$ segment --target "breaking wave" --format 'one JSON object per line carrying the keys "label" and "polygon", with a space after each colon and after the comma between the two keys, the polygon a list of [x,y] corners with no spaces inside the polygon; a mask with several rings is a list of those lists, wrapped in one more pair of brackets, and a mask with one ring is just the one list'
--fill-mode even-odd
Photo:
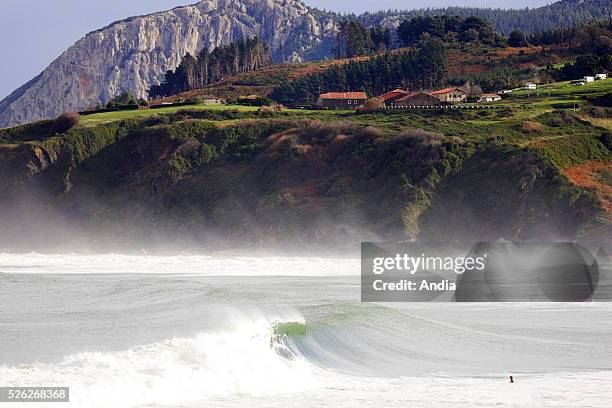
{"label": "breaking wave", "polygon": [[65,357],[61,362],[53,364],[32,364],[10,367],[0,366],[0,377],[3,383],[24,386],[69,386],[71,405],[77,407],[127,407],[176,405],[238,395],[264,396],[302,391],[313,385],[315,379],[312,366],[303,360],[283,357],[278,350],[283,346],[270,341],[274,338],[273,323],[268,319],[262,318],[235,322],[233,330],[201,333],[189,338],[176,338],[115,352],[83,352]]}
{"label": "breaking wave", "polygon": [[[312,394],[337,396],[334,390],[346,389],[357,400],[363,392],[373,403],[382,390],[404,396],[407,386],[419,393],[420,401],[431,400],[431,406],[450,406],[457,393],[445,389],[462,390],[462,398],[475,401],[478,395],[490,392],[507,392],[499,375],[512,365],[522,371],[530,371],[539,364],[554,369],[550,360],[555,358],[559,371],[579,361],[580,344],[567,340],[546,340],[524,334],[508,336],[420,318],[379,306],[366,307],[348,304],[315,305],[307,312],[313,317],[308,322],[298,313],[235,319],[228,329],[207,331],[191,337],[177,338],[114,352],[83,352],[67,356],[57,363],[0,366],[0,377],[4,383],[22,386],[70,386],[70,407],[178,407],[231,406],[237,401],[250,401],[250,406],[286,406],[294,395],[303,396]],[[610,378],[606,372],[581,375],[579,366],[575,374],[568,374],[561,378],[564,383],[577,381],[595,385]],[[544,381],[558,393],[551,376],[532,375],[524,380],[534,391]],[[531,400],[522,401],[516,394],[501,394],[497,398],[517,402],[517,406],[530,406]],[[432,387],[445,391],[439,395],[428,395],[426,390]],[[334,402],[334,406],[345,406],[347,402],[341,399]],[[302,401],[304,406],[318,406],[316,402]],[[520,360],[507,358],[508,354],[520,356]],[[597,398],[608,398],[605,393]]]}

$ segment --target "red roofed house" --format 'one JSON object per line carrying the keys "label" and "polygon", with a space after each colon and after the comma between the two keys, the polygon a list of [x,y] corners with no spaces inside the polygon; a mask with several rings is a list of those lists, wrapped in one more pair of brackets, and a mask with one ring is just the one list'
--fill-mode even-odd
{"label": "red roofed house", "polygon": [[440,99],[428,93],[424,92],[414,92],[405,95],[399,99],[394,102],[395,106],[400,107],[432,106],[442,105],[443,103]]}
{"label": "red roofed house", "polygon": [[320,106],[332,109],[354,109],[363,104],[367,99],[367,94],[364,92],[331,92],[329,93],[321,94],[318,99],[318,103]]}
{"label": "red roofed house", "polygon": [[386,93],[380,96],[382,97],[385,107],[391,107],[395,106],[395,102],[400,99],[409,94],[409,92],[401,89],[396,89],[394,90]]}
{"label": "red roofed house", "polygon": [[464,90],[460,88],[456,87],[447,88],[432,92],[431,94],[443,102],[453,103],[454,102],[463,102],[468,97],[468,93]]}

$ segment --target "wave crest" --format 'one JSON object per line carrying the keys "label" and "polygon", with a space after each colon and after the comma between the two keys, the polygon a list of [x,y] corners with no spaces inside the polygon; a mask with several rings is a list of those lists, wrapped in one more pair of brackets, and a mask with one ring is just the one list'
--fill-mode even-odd
{"label": "wave crest", "polygon": [[284,358],[278,351],[281,343],[271,345],[271,339],[275,336],[272,322],[263,318],[237,323],[235,330],[227,331],[202,333],[190,338],[177,338],[116,352],[82,352],[67,357],[58,364],[35,364],[12,367],[0,367],[0,377],[5,383],[23,386],[70,386],[71,406],[130,407],[145,406],[149,404],[174,406],[180,404],[239,395],[263,396],[302,391],[313,385],[314,378],[311,365],[300,359]]}

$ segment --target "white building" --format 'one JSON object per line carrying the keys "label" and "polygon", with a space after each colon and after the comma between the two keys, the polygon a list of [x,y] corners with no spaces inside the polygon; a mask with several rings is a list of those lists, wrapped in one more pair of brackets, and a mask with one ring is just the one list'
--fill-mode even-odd
{"label": "white building", "polygon": [[223,102],[222,100],[217,97],[213,95],[204,95],[199,97],[198,98],[198,99],[202,104],[207,105],[213,105],[222,104]]}
{"label": "white building", "polygon": [[595,78],[594,76],[585,76],[583,79],[583,81],[587,83],[592,82],[594,82]]}
{"label": "white building", "polygon": [[498,101],[502,99],[500,95],[496,94],[483,94],[479,100],[477,101],[480,102],[491,102]]}
{"label": "white building", "polygon": [[607,78],[607,74],[603,73],[599,73],[601,74],[596,74],[595,77],[596,80],[602,80]]}
{"label": "white building", "polygon": [[537,85],[534,83],[528,83],[525,85],[525,89],[529,90],[533,90],[537,89]]}

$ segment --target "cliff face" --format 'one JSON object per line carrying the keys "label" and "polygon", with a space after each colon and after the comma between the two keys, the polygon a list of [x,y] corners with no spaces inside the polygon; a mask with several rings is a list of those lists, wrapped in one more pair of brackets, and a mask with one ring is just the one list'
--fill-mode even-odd
{"label": "cliff face", "polygon": [[[610,245],[609,223],[602,218],[603,210],[590,192],[571,186],[537,151],[490,142],[471,142],[418,129],[400,133],[390,129],[386,136],[380,129],[365,125],[376,120],[371,116],[353,117],[363,123],[343,122],[327,123],[279,114],[260,117],[259,112],[183,111],[176,114],[77,127],[63,134],[40,137],[45,124],[20,126],[0,133],[0,251],[31,250],[122,252],[143,248],[176,250],[229,249],[276,249],[330,251],[356,248],[361,241],[392,241],[416,238],[431,242],[444,241],[469,242],[507,240],[572,240]],[[459,130],[466,117],[445,117],[446,125]],[[591,144],[591,154],[604,155],[603,146]],[[597,143],[588,134],[581,139]]]}
{"label": "cliff face", "polygon": [[248,36],[258,35],[271,46],[276,57],[280,57],[280,48],[283,43],[285,59],[298,61],[306,57],[314,58],[328,51],[328,43],[335,34],[335,23],[329,18],[316,15],[306,6],[295,0],[205,0],[193,5],[116,22],[102,29],[90,33],[67,50],[38,76],[14,92],[0,103],[0,127],[29,122],[58,115],[65,111],[81,110],[111,98],[123,90],[132,90],[139,97],[144,97],[149,86],[161,81],[165,72],[176,67],[186,52],[194,54],[205,46],[211,48]]}

